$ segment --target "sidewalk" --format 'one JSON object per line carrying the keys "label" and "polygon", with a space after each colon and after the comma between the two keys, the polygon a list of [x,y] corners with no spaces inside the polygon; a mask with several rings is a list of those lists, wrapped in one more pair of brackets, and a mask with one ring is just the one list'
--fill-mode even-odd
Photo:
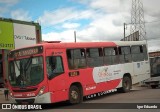
{"label": "sidewalk", "polygon": [[10,100],[5,100],[4,92],[4,88],[0,88],[0,103],[11,103],[10,98],[8,99]]}

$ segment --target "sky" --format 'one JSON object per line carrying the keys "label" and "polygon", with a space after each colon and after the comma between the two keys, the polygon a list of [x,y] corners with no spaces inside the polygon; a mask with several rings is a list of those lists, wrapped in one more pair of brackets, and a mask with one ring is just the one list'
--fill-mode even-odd
{"label": "sky", "polygon": [[[126,27],[126,35],[130,34],[131,14],[132,0],[0,0],[0,17],[9,18],[27,21],[32,21],[37,22],[41,25],[42,31],[42,40],[47,41],[55,41],[70,42],[74,42],[74,31],[76,31],[77,42],[91,41],[117,41],[122,39],[124,35],[124,23],[128,24]],[[160,5],[160,0],[141,0],[143,4],[144,15],[145,23],[146,36],[148,41],[149,51],[153,51],[160,50],[160,8],[159,3]]]}

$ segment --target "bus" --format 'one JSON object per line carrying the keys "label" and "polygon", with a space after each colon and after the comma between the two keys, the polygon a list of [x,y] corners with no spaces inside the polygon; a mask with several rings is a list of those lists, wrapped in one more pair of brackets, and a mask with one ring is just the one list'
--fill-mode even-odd
{"label": "bus", "polygon": [[73,104],[82,102],[84,97],[93,94],[100,92],[115,90],[119,92],[128,92],[132,89],[132,85],[144,80],[150,78],[150,66],[149,62],[147,49],[146,42],[142,41],[115,41],[111,42],[79,42],[75,43],[51,42],[45,42],[32,46],[19,49],[12,50],[8,55],[9,67],[9,72],[8,83],[10,91],[10,97],[14,103],[52,103],[64,101],[69,101],[69,103]]}

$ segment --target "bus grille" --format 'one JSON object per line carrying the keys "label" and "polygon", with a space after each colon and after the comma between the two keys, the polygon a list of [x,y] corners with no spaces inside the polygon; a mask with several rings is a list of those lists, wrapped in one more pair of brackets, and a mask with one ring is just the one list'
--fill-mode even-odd
{"label": "bus grille", "polygon": [[32,88],[30,89],[24,89],[14,90],[13,88],[13,92],[29,92],[36,91],[38,89],[36,88]]}
{"label": "bus grille", "polygon": [[19,104],[25,104],[23,103],[28,104],[33,104],[35,100],[36,99],[30,99],[18,100],[16,99],[15,101]]}

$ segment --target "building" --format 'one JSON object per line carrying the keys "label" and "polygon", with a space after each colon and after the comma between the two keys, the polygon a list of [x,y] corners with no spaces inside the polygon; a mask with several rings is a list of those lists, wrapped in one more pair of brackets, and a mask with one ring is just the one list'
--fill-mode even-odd
{"label": "building", "polygon": [[0,18],[0,87],[3,83],[5,78],[7,78],[8,74],[8,64],[7,55],[10,50],[19,48],[27,46],[33,45],[40,42],[42,40],[41,35],[41,25],[40,27],[39,23],[31,22],[16,20],[12,19]]}

